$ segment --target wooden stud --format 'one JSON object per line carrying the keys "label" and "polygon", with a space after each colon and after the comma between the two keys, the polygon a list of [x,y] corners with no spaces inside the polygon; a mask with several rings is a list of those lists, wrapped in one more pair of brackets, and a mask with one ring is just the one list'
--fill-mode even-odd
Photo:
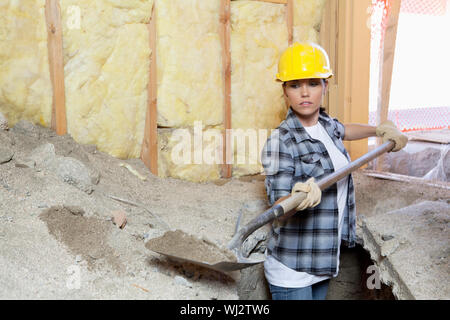
{"label": "wooden stud", "polygon": [[231,178],[232,172],[232,162],[234,153],[231,149],[231,130],[232,126],[231,119],[231,22],[230,18],[231,12],[231,4],[230,0],[221,0],[221,9],[220,13],[221,31],[220,30],[222,47],[222,59],[224,86],[224,118],[223,123],[224,127],[223,136],[223,161],[221,174],[223,178]]}
{"label": "wooden stud", "polygon": [[379,80],[379,91],[381,99],[378,101],[377,120],[380,122],[387,120],[388,116],[391,84],[393,67],[398,23],[401,4],[400,0],[395,1],[390,1],[391,7],[389,13],[388,20],[383,43],[382,62],[380,68],[381,73]]}
{"label": "wooden stud", "polygon": [[[337,60],[335,74],[335,80],[338,86],[338,104],[335,116],[342,122],[348,121],[345,117],[345,110],[349,110],[350,106],[351,98],[350,86],[348,85],[350,81],[352,61],[351,53],[351,44],[352,14],[351,10],[352,6],[352,2],[348,1],[338,1],[338,26],[339,42],[337,46]],[[350,146],[346,145],[347,149]]]}
{"label": "wooden stud", "polygon": [[[383,41],[379,80],[379,97],[377,108],[377,125],[388,119],[389,104],[391,84],[395,50],[399,13],[400,15],[401,0],[389,1],[391,6],[387,18],[388,19]],[[385,154],[377,158],[376,165],[377,170],[381,171],[385,160]],[[382,144],[381,139],[377,139],[377,145]]]}
{"label": "wooden stud", "polygon": [[[334,79],[335,85],[331,84],[330,89],[330,106],[329,104],[330,115],[337,118],[344,123],[368,123],[369,94],[370,50],[370,30],[367,26],[367,20],[369,17],[367,11],[371,4],[371,0],[360,0],[358,1],[338,1],[336,5],[337,12],[336,39],[337,50],[330,49],[335,52]],[[358,141],[344,141],[346,148],[352,159],[357,158],[366,153],[368,149],[367,140],[362,140]],[[332,42],[334,35],[330,35],[330,42]]]}
{"label": "wooden stud", "polygon": [[293,41],[293,20],[294,4],[294,0],[287,0],[287,9],[286,7],[287,13],[287,19],[288,39],[288,44],[291,45],[292,45]]}
{"label": "wooden stud", "polygon": [[[338,39],[337,24],[338,20],[337,11],[337,0],[328,0],[325,5],[324,11],[321,24],[320,35],[320,42],[322,46],[329,55],[330,63],[332,69],[335,75],[336,75],[337,57],[337,47]],[[336,80],[336,76],[334,76],[328,80],[328,91],[326,97],[325,96],[323,106],[330,115],[333,115],[337,113],[337,92],[338,92]]]}
{"label": "wooden stud", "polygon": [[157,54],[156,42],[157,40],[156,23],[156,5],[154,1],[152,8],[151,19],[148,25],[151,56],[150,68],[149,72],[148,95],[148,103],[145,121],[145,126],[144,137],[141,152],[141,159],[154,175],[158,175],[158,149],[157,138],[158,134],[157,129]]}
{"label": "wooden stud", "polygon": [[[369,120],[370,70],[370,63],[371,57],[370,53],[371,41],[371,30],[368,24],[370,17],[367,9],[371,7],[371,0],[360,0],[352,2],[351,55],[352,59],[348,62],[352,65],[351,74],[348,85],[350,86],[350,108],[346,116],[345,121],[352,123],[358,123],[367,124]],[[359,158],[368,152],[368,139],[361,139],[359,140],[350,142],[350,154],[352,159]]]}
{"label": "wooden stud", "polygon": [[49,64],[50,78],[52,83],[53,93],[51,127],[59,135],[66,135],[67,129],[65,99],[64,68],[63,46],[62,31],[60,6],[58,0],[46,0],[45,7],[45,12],[48,35],[48,48]]}

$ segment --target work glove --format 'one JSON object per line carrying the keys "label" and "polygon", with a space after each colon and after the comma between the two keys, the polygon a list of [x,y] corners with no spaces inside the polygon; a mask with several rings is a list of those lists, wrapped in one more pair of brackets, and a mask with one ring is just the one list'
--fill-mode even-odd
{"label": "work glove", "polygon": [[298,211],[304,210],[308,208],[317,206],[321,201],[321,190],[313,177],[304,182],[304,183],[300,182],[296,183],[293,187],[291,193],[292,195],[298,192],[303,192],[307,193],[307,197],[300,203],[296,209]]}
{"label": "work glove", "polygon": [[383,143],[384,143],[390,140],[394,142],[395,145],[391,152],[395,152],[400,150],[405,147],[408,141],[407,136],[401,133],[397,128],[393,122],[389,120],[387,120],[382,123],[376,128],[376,135],[382,138]]}

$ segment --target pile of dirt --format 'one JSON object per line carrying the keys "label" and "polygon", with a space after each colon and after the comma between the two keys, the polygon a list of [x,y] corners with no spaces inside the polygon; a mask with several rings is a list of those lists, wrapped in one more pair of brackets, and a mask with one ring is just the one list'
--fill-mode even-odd
{"label": "pile of dirt", "polygon": [[67,246],[69,250],[76,256],[76,260],[85,259],[88,263],[88,268],[91,269],[95,266],[94,261],[99,260],[105,260],[109,264],[117,271],[123,271],[124,267],[120,261],[114,254],[114,250],[107,242],[107,234],[111,233],[113,226],[107,221],[93,217],[84,217],[84,210],[78,207],[69,207],[60,206],[53,207],[43,211],[40,215],[40,219],[46,223],[50,234],[59,241]]}
{"label": "pile of dirt", "polygon": [[[118,159],[100,151],[95,146],[78,144],[69,135],[58,136],[51,130],[22,121],[8,131],[0,130],[0,145],[3,156],[0,166],[0,298],[61,299],[238,299],[238,290],[235,278],[185,265],[176,264],[144,247],[147,242],[159,237],[169,230],[178,230],[210,240],[209,247],[215,250],[226,245],[233,236],[238,215],[242,213],[241,223],[245,224],[266,208],[267,204],[263,180],[257,177],[236,178],[205,183],[195,183],[169,178],[163,179],[153,175],[139,159]],[[121,230],[110,220],[117,209],[124,212],[127,218],[127,225]],[[77,289],[67,286],[70,276],[68,270],[79,269],[80,285]]]}

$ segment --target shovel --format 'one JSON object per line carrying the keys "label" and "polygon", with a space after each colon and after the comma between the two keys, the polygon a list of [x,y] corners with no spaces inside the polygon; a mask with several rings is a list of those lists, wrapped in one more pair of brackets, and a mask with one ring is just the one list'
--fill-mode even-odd
{"label": "shovel", "polygon": [[[211,263],[174,255],[164,250],[162,250],[156,245],[145,246],[153,251],[173,259],[195,264],[211,269],[223,272],[229,272],[239,270],[265,261],[263,260],[248,259],[243,256],[241,247],[245,240],[256,230],[277,218],[288,218],[297,212],[294,210],[306,197],[306,193],[300,192],[293,195],[270,208],[252,220],[238,231],[229,242],[227,247],[230,252],[233,253],[236,259],[225,261],[220,261],[216,263]],[[370,161],[391,150],[395,145],[393,141],[388,141],[337,171],[321,179],[316,182],[322,191],[326,189]],[[158,240],[164,237],[164,236],[154,239]]]}

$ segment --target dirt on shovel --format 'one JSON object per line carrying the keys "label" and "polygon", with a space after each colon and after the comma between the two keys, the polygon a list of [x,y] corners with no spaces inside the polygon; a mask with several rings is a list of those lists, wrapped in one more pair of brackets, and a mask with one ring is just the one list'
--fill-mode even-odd
{"label": "dirt on shovel", "polygon": [[166,232],[162,237],[151,239],[145,245],[147,249],[157,252],[162,252],[168,255],[184,259],[202,262],[210,264],[215,264],[224,261],[236,262],[237,260],[234,254],[229,250],[225,248],[222,248],[211,242],[205,239],[200,239],[194,236],[188,234],[180,230]]}

